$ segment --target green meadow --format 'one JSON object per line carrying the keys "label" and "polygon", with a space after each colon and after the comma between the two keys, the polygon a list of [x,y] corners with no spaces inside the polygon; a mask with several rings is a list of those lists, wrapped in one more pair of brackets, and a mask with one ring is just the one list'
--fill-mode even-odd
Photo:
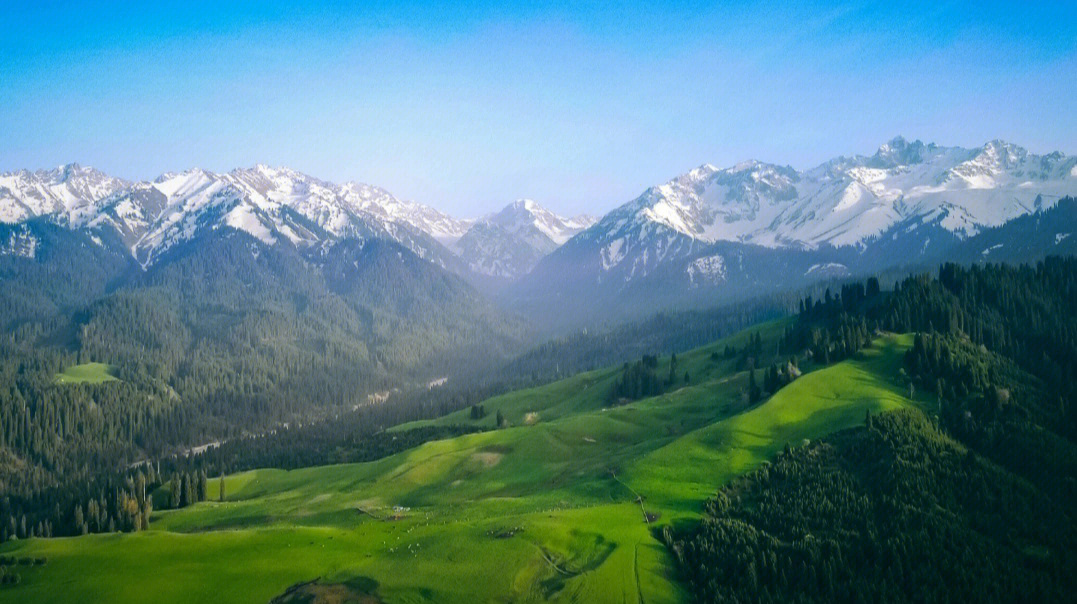
{"label": "green meadow", "polygon": [[65,371],[57,374],[55,379],[58,384],[68,384],[87,383],[96,384],[118,380],[112,367],[103,363],[84,363],[67,368]]}
{"label": "green meadow", "polygon": [[[761,331],[770,351],[785,324],[777,321],[678,356],[678,370],[690,373],[690,382],[662,395],[608,408],[608,393],[621,367],[593,371],[538,388],[517,391],[484,401],[487,417],[472,421],[467,409],[435,420],[396,427],[402,431],[423,423],[484,425],[491,430],[426,444],[374,462],[287,470],[263,469],[225,477],[227,501],[217,502],[218,481],[210,479],[210,501],[177,511],[155,511],[150,531],[8,542],[0,550],[5,555],[47,556],[47,565],[25,568],[21,586],[0,589],[0,602],[104,601],[117,602],[266,602],[296,583],[313,580],[354,585],[356,590],[388,602],[568,601],[573,602],[684,602],[672,559],[655,535],[663,525],[697,518],[703,502],[724,482],[757,467],[783,449],[862,422],[865,415],[910,405],[897,381],[897,371],[911,336],[883,336],[851,360],[811,371],[758,405],[749,405],[744,394],[748,377],[719,355],[726,345],[743,346],[749,334]],[[499,409],[511,425],[492,430]]]}

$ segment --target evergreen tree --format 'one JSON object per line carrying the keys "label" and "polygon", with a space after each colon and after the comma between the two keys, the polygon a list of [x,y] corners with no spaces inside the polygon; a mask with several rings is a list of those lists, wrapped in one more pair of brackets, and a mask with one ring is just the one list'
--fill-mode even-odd
{"label": "evergreen tree", "polygon": [[756,371],[753,366],[749,371],[748,397],[750,403],[753,404],[757,403],[761,398],[761,392],[756,379]]}
{"label": "evergreen tree", "polygon": [[173,473],[170,479],[169,488],[170,486],[170,495],[169,502],[172,508],[177,508],[182,507],[182,479],[178,473]]}

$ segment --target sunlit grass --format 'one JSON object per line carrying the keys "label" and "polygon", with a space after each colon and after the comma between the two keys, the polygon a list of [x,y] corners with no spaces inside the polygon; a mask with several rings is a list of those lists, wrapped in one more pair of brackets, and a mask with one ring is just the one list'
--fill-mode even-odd
{"label": "sunlit grass", "polygon": [[[27,570],[22,586],[0,592],[0,601],[267,601],[298,581],[367,578],[377,582],[377,595],[388,601],[536,601],[548,599],[585,602],[684,601],[670,557],[654,535],[654,526],[698,515],[704,500],[723,482],[752,469],[784,447],[862,422],[865,414],[909,405],[895,379],[902,352],[912,343],[908,336],[883,337],[858,357],[803,376],[760,405],[748,407],[743,395],[747,374],[733,371],[731,360],[710,358],[729,342],[742,346],[745,334],[679,356],[679,371],[688,370],[693,380],[663,395],[607,409],[607,393],[618,370],[606,369],[487,400],[487,417],[473,422],[465,409],[436,422],[491,424],[500,409],[512,427],[432,442],[378,461],[293,470],[256,470],[226,477],[227,502],[217,503],[218,480],[210,479],[209,501],[178,511],[158,511],[148,533],[6,543],[2,551],[48,556],[49,564]],[[785,325],[776,322],[762,328],[769,343]],[[649,512],[659,516],[656,524],[645,524],[637,494]]]}
{"label": "sunlit grass", "polygon": [[86,363],[73,366],[56,375],[55,379],[57,384],[71,384],[84,383],[97,384],[112,381],[117,381],[118,379],[114,374],[114,369],[105,363]]}

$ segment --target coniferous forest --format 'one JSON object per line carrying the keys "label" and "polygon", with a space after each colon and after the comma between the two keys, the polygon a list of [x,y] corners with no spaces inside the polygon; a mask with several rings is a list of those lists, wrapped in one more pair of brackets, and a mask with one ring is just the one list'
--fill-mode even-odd
{"label": "coniferous forest", "polygon": [[776,460],[722,488],[707,504],[703,521],[678,533],[669,531],[663,536],[698,598],[703,601],[1065,601],[1072,598],[1077,560],[1077,450],[1073,401],[1077,359],[1077,260],[1050,258],[1031,267],[943,265],[936,276],[914,276],[899,282],[893,291],[880,291],[878,281],[842,286],[840,293],[805,299],[781,342],[827,364],[854,356],[878,331],[915,332],[914,344],[904,356],[899,387],[927,399],[922,408],[865,417],[864,425],[809,444],[789,443]]}
{"label": "coniferous forest", "polygon": [[[374,459],[461,431],[452,429],[410,430],[404,438],[384,433],[386,428],[411,420],[437,417],[513,389],[549,382],[653,346],[668,350],[689,348],[783,312],[795,299],[755,301],[708,310],[661,314],[647,321],[594,332],[578,332],[526,350],[528,335],[521,321],[476,298],[475,290],[390,242],[373,240],[364,246],[343,246],[330,257],[315,260],[285,248],[269,248],[253,256],[249,238],[235,234],[196,242],[172,253],[170,261],[146,272],[49,224],[37,228],[49,252],[31,263],[0,254],[0,275],[16,286],[0,292],[0,417],[0,539],[145,529],[154,501],[145,494],[183,481],[182,472],[218,474],[260,467],[291,468]],[[114,380],[59,384],[57,376],[72,365],[107,361]],[[424,383],[430,378],[451,374],[451,381],[434,389]],[[158,506],[173,506],[174,498],[165,497]],[[403,269],[413,282],[397,279]]]}

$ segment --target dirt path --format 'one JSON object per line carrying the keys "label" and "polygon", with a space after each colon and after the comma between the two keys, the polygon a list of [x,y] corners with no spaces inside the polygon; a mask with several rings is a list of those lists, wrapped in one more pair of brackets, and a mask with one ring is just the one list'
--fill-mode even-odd
{"label": "dirt path", "polygon": [[644,604],[644,599],[640,579],[638,553],[641,542],[637,542],[634,549],[634,574],[637,590],[637,595],[639,604]]}
{"label": "dirt path", "polygon": [[652,522],[652,518],[648,514],[645,509],[643,497],[628,485],[617,477],[615,471],[609,470],[611,475],[614,480],[623,486],[636,497],[636,500],[640,505],[644,520],[646,524],[650,524]]}

